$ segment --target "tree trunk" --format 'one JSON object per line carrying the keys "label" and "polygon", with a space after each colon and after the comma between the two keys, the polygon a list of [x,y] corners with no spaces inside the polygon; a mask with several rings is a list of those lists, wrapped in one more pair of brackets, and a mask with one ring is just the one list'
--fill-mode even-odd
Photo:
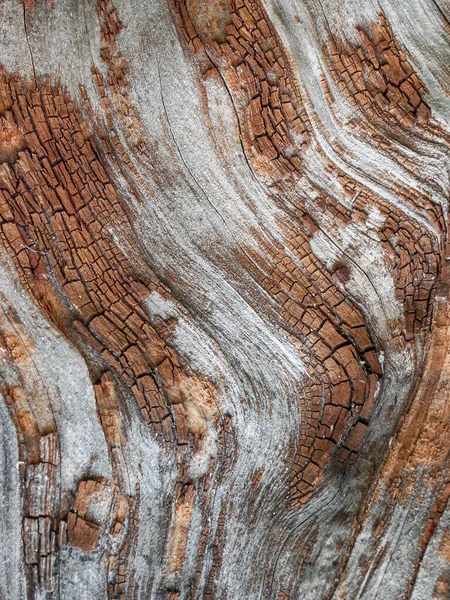
{"label": "tree trunk", "polygon": [[0,457],[0,597],[5,599],[332,600],[450,599],[450,335],[448,243],[450,63],[449,0],[92,0],[4,0],[0,5],[0,388],[1,434]]}

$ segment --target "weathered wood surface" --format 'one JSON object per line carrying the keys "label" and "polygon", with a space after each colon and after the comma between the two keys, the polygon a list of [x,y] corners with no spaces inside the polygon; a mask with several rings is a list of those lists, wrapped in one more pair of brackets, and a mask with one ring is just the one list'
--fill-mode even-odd
{"label": "weathered wood surface", "polygon": [[448,0],[40,0],[3,0],[0,4],[0,328],[1,419],[0,480],[0,597],[7,599],[101,599],[362,600],[450,598],[449,421],[450,336],[448,246],[450,44]]}

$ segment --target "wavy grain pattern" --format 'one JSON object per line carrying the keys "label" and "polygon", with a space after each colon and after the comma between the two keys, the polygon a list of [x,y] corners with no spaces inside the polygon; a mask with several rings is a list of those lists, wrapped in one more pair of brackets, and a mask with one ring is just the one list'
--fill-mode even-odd
{"label": "wavy grain pattern", "polygon": [[261,0],[100,0],[96,2],[5,0],[0,6],[0,311],[1,508],[0,597],[15,599],[105,599],[232,600],[445,599],[450,592],[449,347],[448,197],[449,193],[449,7],[445,1]]}

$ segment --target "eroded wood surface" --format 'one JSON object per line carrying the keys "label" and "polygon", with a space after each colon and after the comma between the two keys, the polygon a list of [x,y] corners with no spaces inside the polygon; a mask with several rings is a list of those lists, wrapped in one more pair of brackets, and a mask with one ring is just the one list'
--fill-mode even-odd
{"label": "eroded wood surface", "polygon": [[53,0],[4,0],[0,8],[0,351],[2,445],[0,449],[0,596],[9,599],[312,599],[444,599],[450,597],[449,354],[448,260],[449,126],[449,7],[447,1],[259,0]]}

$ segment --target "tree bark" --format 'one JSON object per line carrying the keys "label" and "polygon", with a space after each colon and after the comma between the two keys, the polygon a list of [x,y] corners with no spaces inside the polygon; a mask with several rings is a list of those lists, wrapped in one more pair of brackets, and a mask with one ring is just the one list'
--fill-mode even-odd
{"label": "tree bark", "polygon": [[227,0],[4,0],[0,5],[0,430],[0,597],[5,599],[332,600],[450,599],[450,352],[448,209],[449,187],[449,0]]}

